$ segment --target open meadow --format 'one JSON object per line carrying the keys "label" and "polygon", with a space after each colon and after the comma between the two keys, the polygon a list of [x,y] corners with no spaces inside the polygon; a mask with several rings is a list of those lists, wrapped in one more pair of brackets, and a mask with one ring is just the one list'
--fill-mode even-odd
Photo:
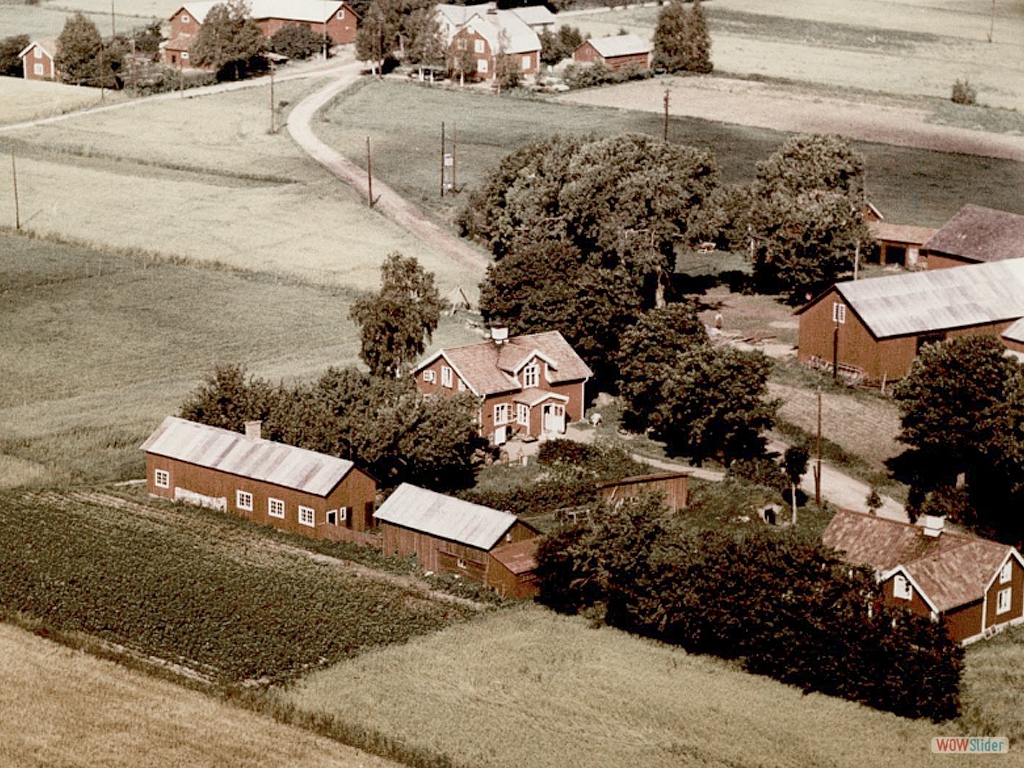
{"label": "open meadow", "polygon": [[[4,294],[0,315],[4,336],[0,348],[0,369],[5,371],[0,397],[0,458],[0,486],[31,480],[115,480],[142,476],[143,462],[137,447],[168,413],[176,413],[184,397],[219,363],[246,363],[252,373],[278,381],[313,379],[329,367],[358,363],[358,336],[348,313],[354,293],[344,289],[300,283],[273,273],[246,272],[116,255],[0,232],[0,290]],[[445,319],[435,335],[435,344],[451,345],[479,338],[460,320]]]}
{"label": "open meadow", "polygon": [[[461,189],[476,187],[504,156],[524,144],[559,132],[611,136],[630,131],[662,136],[662,115],[647,112],[570,104],[539,98],[499,97],[474,91],[426,86],[394,79],[364,82],[341,95],[325,112],[325,121],[314,125],[321,139],[355,161],[364,162],[366,136],[372,138],[374,172],[413,201],[451,218],[460,198],[439,197],[440,123],[446,121],[449,140],[454,127],[456,142],[457,182]],[[1017,191],[1024,187],[1024,163],[856,141],[853,146],[866,157],[869,197],[892,220],[938,227],[968,202],[1024,213],[1024,203]],[[670,119],[669,140],[713,151],[724,182],[745,182],[753,178],[756,163],[769,157],[790,135],[779,131],[684,117]],[[638,84],[645,88],[654,81]]]}
{"label": "open meadow", "polygon": [[0,708],[4,713],[3,738],[0,742],[0,762],[7,768],[33,768],[37,766],[67,766],[105,768],[165,768],[169,766],[253,768],[393,768],[397,765],[299,729],[293,728],[179,686],[40,638],[10,625],[0,624]]}
{"label": "open meadow", "polygon": [[[850,768],[945,765],[950,760],[930,754],[930,737],[960,733],[957,725],[912,721],[818,694],[803,695],[798,689],[744,673],[722,661],[696,655],[607,628],[591,629],[583,618],[565,618],[534,606],[505,611],[399,646],[375,652],[310,675],[283,692],[281,704],[309,715],[362,725],[463,766],[534,768],[657,766],[785,766]],[[977,759],[962,758],[965,765],[981,765]]]}
{"label": "open meadow", "polygon": [[[0,101],[3,105],[0,115],[0,125],[48,117],[100,104],[100,95],[98,90],[45,81],[27,80],[16,78],[0,77]],[[106,103],[121,99],[123,94],[107,92],[104,96]]]}

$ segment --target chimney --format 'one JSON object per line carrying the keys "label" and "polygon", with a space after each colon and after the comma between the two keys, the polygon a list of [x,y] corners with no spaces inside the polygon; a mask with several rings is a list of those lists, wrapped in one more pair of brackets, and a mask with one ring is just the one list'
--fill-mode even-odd
{"label": "chimney", "polygon": [[261,430],[262,426],[262,422],[258,420],[245,422],[245,437],[247,441],[253,442],[257,442],[262,439]]}
{"label": "chimney", "polygon": [[496,1],[492,0],[492,1],[488,3],[487,12],[489,14],[496,14],[498,9]]}
{"label": "chimney", "polygon": [[501,325],[496,325],[491,327],[490,332],[492,342],[496,345],[501,345],[506,343],[508,339],[508,330],[507,326]]}
{"label": "chimney", "polygon": [[923,515],[923,532],[926,537],[936,538],[940,536],[944,527],[944,516]]}

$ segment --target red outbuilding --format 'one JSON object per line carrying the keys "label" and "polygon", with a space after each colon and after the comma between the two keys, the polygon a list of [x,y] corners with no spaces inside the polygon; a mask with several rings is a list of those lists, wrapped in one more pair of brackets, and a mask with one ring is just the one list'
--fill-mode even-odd
{"label": "red outbuilding", "polygon": [[58,80],[58,74],[55,63],[55,57],[57,53],[57,43],[53,40],[37,40],[32,42],[17,55],[22,62],[24,78],[32,80]]}
{"label": "red outbuilding", "polygon": [[603,63],[615,71],[632,67],[641,70],[650,68],[651,54],[651,45],[635,35],[629,33],[615,36],[589,39],[576,48],[573,54],[574,62],[584,64]]}

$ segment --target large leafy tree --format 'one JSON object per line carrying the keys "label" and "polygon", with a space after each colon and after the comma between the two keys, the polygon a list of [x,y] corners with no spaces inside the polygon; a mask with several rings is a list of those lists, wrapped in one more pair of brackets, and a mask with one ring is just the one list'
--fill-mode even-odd
{"label": "large leafy tree", "polygon": [[0,76],[19,77],[23,76],[23,66],[18,54],[29,45],[30,39],[28,35],[13,35],[0,40]]}
{"label": "large leafy tree", "polygon": [[857,248],[870,242],[870,235],[863,220],[864,188],[864,158],[837,135],[800,135],[787,140],[779,150],[757,166],[756,178],[751,187],[751,207],[747,220],[753,244],[752,251],[754,277],[763,291],[788,293],[794,301],[800,301],[832,284],[842,272],[851,269]]}
{"label": "large leafy tree", "polygon": [[207,14],[192,45],[191,54],[194,63],[217,70],[218,76],[237,80],[247,72],[260,67],[262,63],[262,55],[266,49],[266,42],[257,24],[251,17],[244,0],[229,0],[213,6]]}
{"label": "large leafy tree", "polygon": [[440,67],[445,65],[447,53],[444,37],[442,33],[435,8],[430,6],[416,9],[410,12],[406,24],[408,35],[405,60],[409,64],[420,68],[427,67]]}
{"label": "large leafy tree", "polygon": [[387,60],[405,60],[410,52],[410,46],[414,45],[413,57],[419,60],[410,63],[426,65],[435,59],[436,47],[440,37],[434,13],[434,4],[428,0],[372,0],[362,19],[356,38],[356,55],[359,60],[371,62],[375,70],[382,72]]}
{"label": "large leafy tree", "polygon": [[746,353],[730,348],[711,345],[692,308],[682,304],[673,304],[647,313],[623,335],[620,353],[621,392],[626,408],[626,422],[636,429],[649,429],[675,452],[689,456],[699,462],[713,457],[728,465],[738,460],[763,455],[765,442],[762,433],[773,426],[777,403],[767,397],[767,379],[772,365],[761,353]]}
{"label": "large leafy tree", "polygon": [[711,57],[711,44],[705,13],[699,0],[695,0],[688,11],[682,0],[671,0],[659,12],[653,39],[653,51],[652,64],[658,70],[672,72],[710,73],[713,68]]}
{"label": "large leafy tree", "polygon": [[674,264],[674,245],[693,236],[689,227],[718,181],[713,157],[694,148],[674,146],[646,136],[627,135],[608,139],[557,136],[530,144],[509,155],[469,199],[459,218],[463,232],[485,243],[496,257],[481,288],[481,308],[488,319],[503,319],[515,333],[559,329],[604,380],[615,380],[614,361],[621,329],[637,319],[644,309],[663,303]]}
{"label": "large leafy tree", "polygon": [[269,49],[273,52],[294,59],[307,59],[321,51],[323,47],[323,37],[313,32],[308,24],[290,23],[282,27],[271,36],[269,43]]}
{"label": "large leafy tree", "polygon": [[96,24],[79,11],[67,19],[57,41],[57,51],[55,55],[55,64],[63,82],[82,85],[97,82],[100,74],[99,62],[103,46],[103,42]]}
{"label": "large leafy tree", "polygon": [[546,28],[541,31],[538,36],[541,43],[540,59],[543,64],[553,67],[563,60],[571,57],[576,48],[584,42],[584,38],[579,28],[566,25],[561,25],[557,31]]}
{"label": "large leafy tree", "polygon": [[378,376],[398,376],[424,352],[426,344],[437,327],[444,304],[435,285],[434,276],[421,268],[415,258],[392,252],[381,267],[382,283],[380,291],[357,299],[349,313],[361,329],[361,357],[370,369],[371,374]]}

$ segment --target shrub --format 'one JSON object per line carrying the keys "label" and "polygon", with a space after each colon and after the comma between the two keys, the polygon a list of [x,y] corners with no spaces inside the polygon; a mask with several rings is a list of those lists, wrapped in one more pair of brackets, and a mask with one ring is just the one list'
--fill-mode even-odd
{"label": "shrub", "polygon": [[963,81],[957,79],[953,86],[951,99],[953,103],[967,105],[973,105],[977,103],[977,96],[976,89],[970,85],[969,81],[966,77]]}
{"label": "shrub", "polygon": [[17,77],[23,77],[23,66],[18,54],[31,43],[28,35],[13,35],[0,40],[0,76]]}
{"label": "shrub", "polygon": [[592,64],[569,64],[565,69],[563,76],[564,84],[573,89],[578,89],[650,78],[654,74],[648,69],[638,67],[634,65],[616,71],[602,62]]}
{"label": "shrub", "polygon": [[270,39],[270,51],[294,59],[306,59],[316,54],[321,50],[323,43],[322,37],[313,32],[307,24],[288,24],[273,34]]}
{"label": "shrub", "polygon": [[729,474],[739,477],[761,486],[772,489],[781,493],[789,489],[790,483],[784,470],[772,459],[765,456],[736,460],[729,467]]}

